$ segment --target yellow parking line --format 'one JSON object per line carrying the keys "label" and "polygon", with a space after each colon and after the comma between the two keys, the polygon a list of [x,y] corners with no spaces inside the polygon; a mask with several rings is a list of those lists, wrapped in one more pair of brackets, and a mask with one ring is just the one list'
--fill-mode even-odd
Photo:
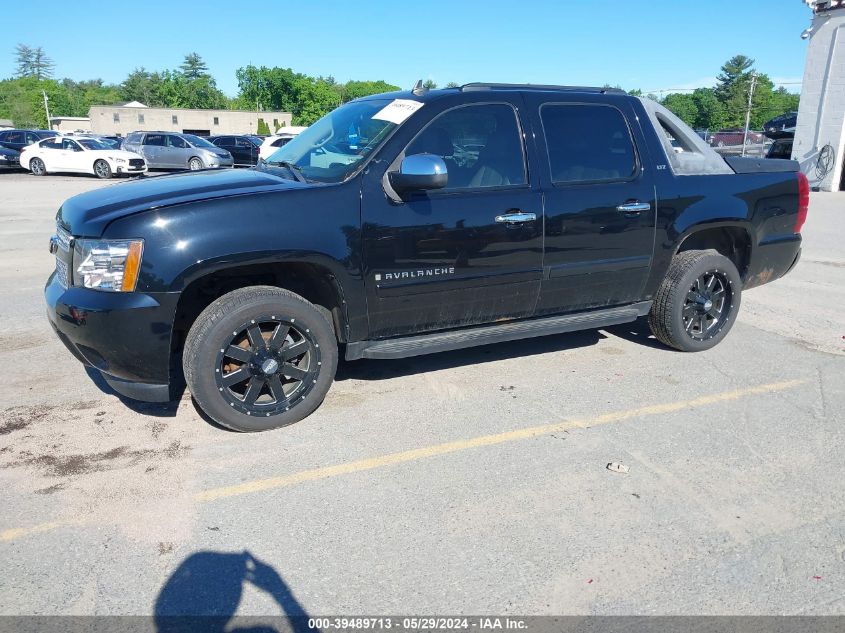
{"label": "yellow parking line", "polygon": [[[597,416],[571,420],[438,444],[320,468],[302,471],[283,476],[251,481],[202,491],[194,495],[194,500],[201,503],[225,498],[292,486],[304,482],[318,480],[410,462],[481,447],[512,442],[571,429],[593,427],[631,419],[667,414],[702,406],[741,399],[749,396],[765,394],[791,389],[807,382],[806,380],[792,380],[739,389],[699,397],[689,400],[653,405],[614,412]],[[82,523],[81,519],[53,521],[23,528],[13,528],[0,532],[0,542],[12,541],[27,536]]]}
{"label": "yellow parking line", "polygon": [[516,441],[576,428],[592,427],[630,419],[671,413],[700,406],[735,400],[754,395],[770,393],[793,388],[806,382],[805,380],[792,380],[724,392],[684,401],[654,405],[604,414],[596,417],[578,419],[444,443],[316,469],[302,471],[283,476],[246,482],[240,484],[210,489],[197,493],[194,497],[197,502],[204,502],[262,491],[287,487],[308,481],[317,480],[399,464],[480,447]]}
{"label": "yellow parking line", "polygon": [[81,523],[81,521],[57,520],[40,524],[26,528],[18,528],[8,529],[0,532],[0,542],[11,541],[26,536],[54,530],[63,527]]}

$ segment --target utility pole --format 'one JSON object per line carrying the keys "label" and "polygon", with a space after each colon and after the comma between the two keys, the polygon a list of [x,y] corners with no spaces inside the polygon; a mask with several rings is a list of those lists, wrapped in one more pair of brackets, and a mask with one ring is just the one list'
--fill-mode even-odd
{"label": "utility pole", "polygon": [[49,99],[46,93],[43,89],[42,92],[47,120],[47,129],[51,129],[50,114],[48,104]]}
{"label": "utility pole", "polygon": [[751,73],[751,82],[749,92],[745,126],[744,131],[742,153],[743,158],[746,154],[746,149],[749,130],[753,96],[755,90],[757,79],[757,74],[756,71]]}

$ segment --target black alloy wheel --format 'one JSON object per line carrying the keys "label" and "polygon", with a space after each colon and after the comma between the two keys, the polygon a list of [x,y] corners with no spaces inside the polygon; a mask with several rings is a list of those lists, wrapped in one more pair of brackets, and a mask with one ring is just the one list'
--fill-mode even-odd
{"label": "black alloy wheel", "polygon": [[716,335],[724,324],[730,311],[732,295],[729,289],[729,281],[726,275],[718,270],[703,272],[695,281],[689,289],[683,309],[684,330],[692,338],[699,341],[705,341]]}
{"label": "black alloy wheel", "polygon": [[685,352],[704,351],[717,345],[730,331],[737,317],[741,303],[742,279],[733,261],[714,250],[689,250],[676,254],[663,281],[654,296],[649,316],[649,325],[656,338],[666,345]]}
{"label": "black alloy wheel", "polygon": [[286,319],[276,314],[268,314],[249,321],[234,329],[229,343],[218,351],[214,377],[219,391],[234,409],[248,415],[263,416],[267,417],[287,411],[306,397],[317,380],[321,359],[319,346],[308,327],[297,326],[294,319]]}
{"label": "black alloy wheel", "polygon": [[338,345],[330,311],[323,307],[315,305],[293,292],[275,286],[248,286],[224,294],[206,307],[193,323],[185,341],[182,362],[186,383],[199,407],[217,423],[236,431],[253,432],[282,427],[304,419],[318,408],[331,387],[337,366]]}

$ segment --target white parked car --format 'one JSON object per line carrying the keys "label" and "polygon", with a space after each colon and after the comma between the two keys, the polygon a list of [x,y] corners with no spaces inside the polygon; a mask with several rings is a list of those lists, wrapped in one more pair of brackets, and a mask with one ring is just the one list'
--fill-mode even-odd
{"label": "white parked car", "polygon": [[277,134],[266,138],[263,142],[259,149],[259,160],[266,160],[276,151],[307,128],[300,126],[288,126],[280,129]]}
{"label": "white parked car", "polygon": [[86,173],[95,175],[100,178],[107,179],[119,174],[139,174],[147,172],[147,165],[143,157],[135,153],[113,148],[96,138],[82,137],[58,136],[40,141],[24,148],[20,157],[20,166],[39,176],[57,172]]}

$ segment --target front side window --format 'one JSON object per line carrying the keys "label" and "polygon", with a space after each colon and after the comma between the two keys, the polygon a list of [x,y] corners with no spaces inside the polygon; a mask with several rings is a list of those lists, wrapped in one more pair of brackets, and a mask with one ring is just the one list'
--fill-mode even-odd
{"label": "front side window", "polygon": [[[191,134],[185,134],[184,139],[188,141],[192,146],[202,148],[214,148],[215,146],[207,140],[195,135]],[[182,147],[187,147],[187,145],[182,145]]]}
{"label": "front side window", "polygon": [[169,147],[180,148],[187,148],[188,146],[186,142],[181,138],[177,136],[172,135],[168,135],[167,139]]}
{"label": "front side window", "polygon": [[526,183],[525,161],[520,133],[515,111],[509,104],[486,104],[456,108],[438,116],[422,130],[406,149],[405,155],[425,153],[436,154],[443,158],[448,170],[448,190],[470,188],[522,185]]}
{"label": "front side window", "polygon": [[72,151],[82,151],[80,147],[73,140],[67,139],[62,139],[62,149]]}
{"label": "front side window", "polygon": [[541,117],[548,150],[551,179],[554,183],[600,182],[631,179],[636,172],[637,160],[629,129],[622,113],[614,107],[591,105],[568,105],[546,104],[541,109]]}
{"label": "front side window", "polygon": [[352,175],[364,160],[375,151],[398,125],[380,112],[394,100],[377,98],[348,103],[332,111],[292,139],[268,158],[267,164],[272,167],[286,163],[294,167],[306,179],[329,183],[342,182]]}

